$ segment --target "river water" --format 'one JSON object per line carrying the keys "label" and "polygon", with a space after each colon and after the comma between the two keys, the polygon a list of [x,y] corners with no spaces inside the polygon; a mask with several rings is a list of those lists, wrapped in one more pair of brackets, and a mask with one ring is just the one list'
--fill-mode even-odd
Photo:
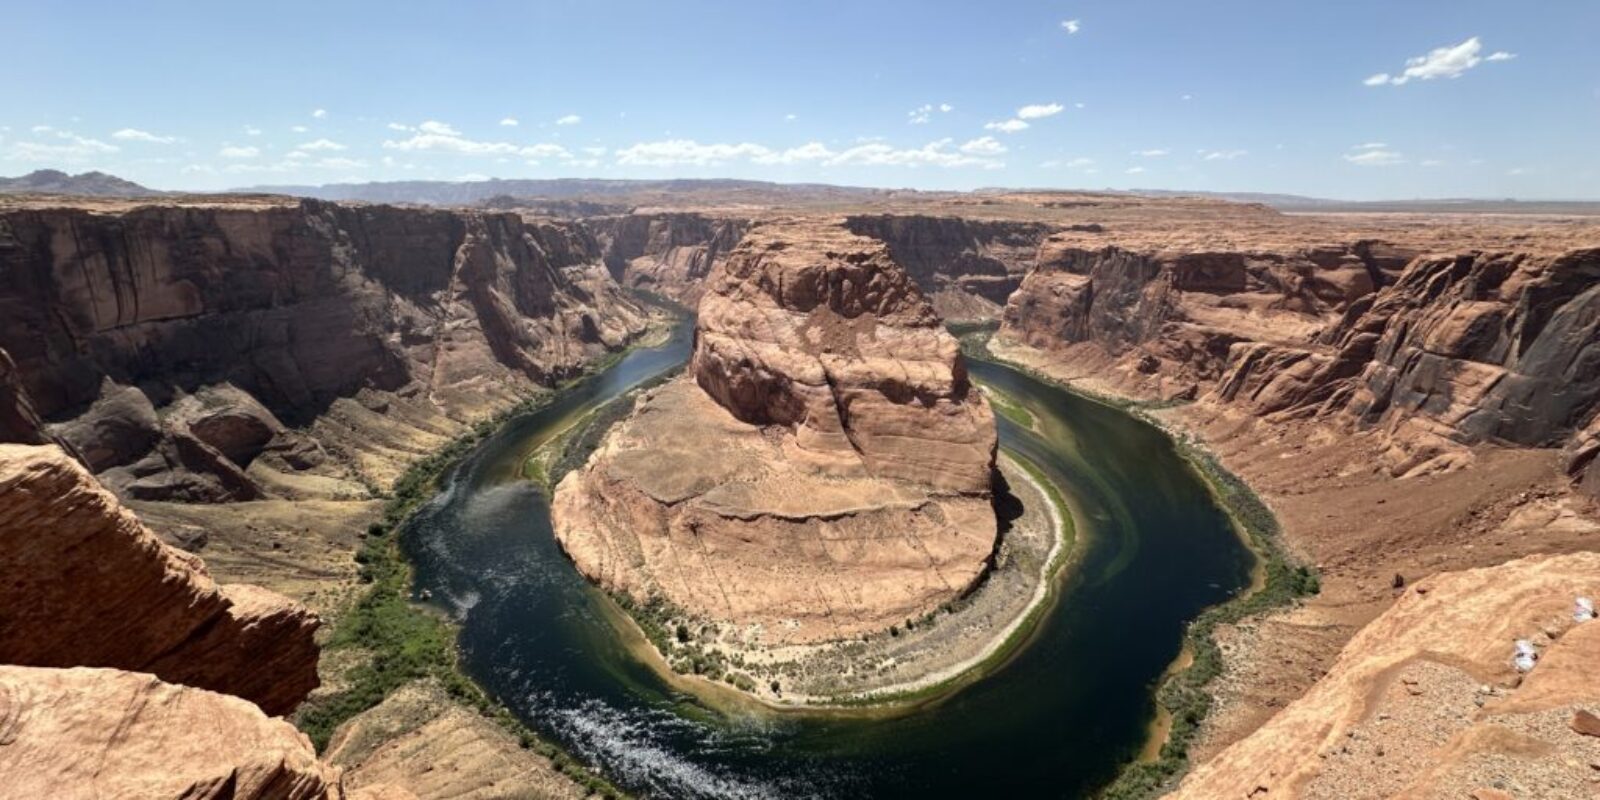
{"label": "river water", "polygon": [[1079,559],[1063,572],[1055,603],[1030,640],[1006,665],[942,701],[896,717],[872,718],[760,713],[730,718],[676,692],[629,653],[601,607],[607,600],[580,577],[553,542],[546,500],[534,484],[520,478],[521,463],[534,448],[588,410],[684,363],[691,345],[688,324],[661,348],[635,350],[613,368],[577,386],[548,408],[514,419],[482,444],[442,481],[443,490],[409,522],[400,539],[417,572],[417,588],[449,607],[461,625],[461,651],[466,671],[535,729],[597,767],[617,784],[645,796],[705,798],[782,797],[853,798],[1085,797],[1113,778],[1119,765],[1139,752],[1154,712],[1153,687],[1179,652],[1184,625],[1206,607],[1228,599],[1248,584],[1253,560],[1202,483],[1163,433],[1124,412],[1081,398],[998,364],[974,361],[970,371],[977,381],[1005,391],[1033,414],[1035,432],[999,418],[1001,446],[1031,461],[1070,496],[1080,523]]}

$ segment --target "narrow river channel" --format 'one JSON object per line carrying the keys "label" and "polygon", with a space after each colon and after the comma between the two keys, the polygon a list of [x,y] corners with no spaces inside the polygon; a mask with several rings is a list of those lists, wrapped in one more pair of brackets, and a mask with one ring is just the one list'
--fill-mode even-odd
{"label": "narrow river channel", "polygon": [[510,421],[443,479],[443,492],[414,516],[401,538],[417,572],[417,587],[451,608],[462,626],[461,647],[466,671],[534,727],[630,790],[649,797],[786,797],[855,798],[1085,797],[1114,777],[1118,766],[1141,750],[1154,710],[1152,688],[1179,652],[1184,625],[1207,606],[1226,600],[1247,585],[1253,560],[1204,486],[1162,432],[1126,413],[1068,393],[999,364],[977,361],[970,366],[976,381],[1004,392],[1033,416],[1033,431],[1000,417],[1000,445],[1038,465],[1071,499],[1080,525],[1077,561],[1064,571],[1053,607],[1029,642],[1002,667],[943,701],[889,719],[762,713],[729,719],[674,691],[629,653],[601,607],[607,601],[578,575],[553,542],[546,499],[519,471],[526,454],[578,416],[685,362],[691,343],[686,324],[661,348],[635,350],[614,367],[568,391],[552,406]]}

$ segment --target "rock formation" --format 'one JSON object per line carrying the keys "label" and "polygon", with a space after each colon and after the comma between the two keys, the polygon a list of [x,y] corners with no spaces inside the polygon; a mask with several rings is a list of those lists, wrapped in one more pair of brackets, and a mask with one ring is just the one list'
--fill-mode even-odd
{"label": "rock formation", "polygon": [[[1573,622],[1574,598],[1600,594],[1600,554],[1532,557],[1495,567],[1433,576],[1411,585],[1389,610],[1351,639],[1325,677],[1251,735],[1194,770],[1171,797],[1177,800],[1231,797],[1377,798],[1469,797],[1476,788],[1502,786],[1520,797],[1584,797],[1593,793],[1593,765],[1600,756],[1600,741],[1570,727],[1577,712],[1595,708],[1600,698],[1592,667],[1600,657],[1600,622]],[[1529,674],[1519,676],[1511,661],[1516,640],[1531,640],[1540,656]]]}
{"label": "rock formation", "polygon": [[986,220],[918,214],[855,215],[846,221],[851,232],[885,241],[893,258],[902,265],[930,299],[940,315],[950,320],[979,320],[996,318],[1025,275],[1033,268],[1042,240],[1055,229],[1049,223],[1008,220]]}
{"label": "rock formation", "polygon": [[72,458],[55,446],[0,445],[0,569],[7,577],[0,590],[0,663],[46,667],[101,666],[154,674],[164,681],[228,693],[252,701],[272,716],[290,712],[317,684],[316,617],[285,597],[248,585],[216,586],[199,559],[163,544]]}
{"label": "rock formation", "polygon": [[319,763],[308,738],[283,720],[269,718],[250,703],[223,694],[167,683],[147,674],[108,669],[58,669],[0,666],[0,774],[6,777],[0,793],[10,797],[104,797],[257,800],[338,800],[343,796],[339,769]]}
{"label": "rock formation", "polygon": [[695,615],[743,626],[757,624],[766,642],[829,640],[882,629],[921,615],[968,591],[983,575],[995,544],[996,522],[989,498],[996,443],[993,413],[969,381],[958,348],[923,295],[879,242],[853,235],[834,222],[798,221],[756,226],[713,276],[701,302],[691,373],[642,397],[632,415],[613,430],[587,465],[562,480],[553,503],[558,539],[586,577],[641,602],[659,599]]}
{"label": "rock formation", "polygon": [[1260,416],[1333,418],[1384,431],[1393,444],[1390,460],[1395,475],[1447,467],[1461,446],[1492,440],[1541,447],[1572,443],[1574,474],[1581,473],[1591,456],[1574,434],[1592,421],[1600,399],[1600,322],[1600,250],[1579,249],[1556,253],[1481,251],[1452,256],[1420,255],[1407,247],[1367,241],[1278,252],[1142,252],[1111,245],[1087,249],[1077,234],[1047,240],[1035,269],[1008,303],[999,339],[1059,354],[1064,360],[1117,375],[1137,393],[1169,396],[1185,386],[1213,388],[1212,399]]}
{"label": "rock formation", "polygon": [[690,306],[697,304],[709,274],[739,242],[749,224],[747,220],[737,217],[716,217],[698,213],[631,214],[594,223],[606,239],[605,258],[612,275],[620,284],[653,292]]}
{"label": "rock formation", "polygon": [[[226,199],[204,204],[188,201],[94,209],[25,202],[0,211],[0,270],[10,278],[0,290],[0,346],[15,364],[16,394],[118,492],[134,498],[212,501],[253,499],[271,491],[249,473],[257,456],[276,453],[272,469],[377,484],[373,475],[350,475],[338,464],[362,462],[361,452],[323,453],[341,442],[301,434],[361,392],[408,398],[442,421],[427,428],[475,420],[579,371],[596,358],[624,346],[647,325],[647,313],[620,292],[603,267],[601,245],[582,224],[527,221],[516,214],[341,206],[315,201]],[[383,409],[387,401],[371,396],[367,410]],[[373,435],[351,437],[358,452]]]}

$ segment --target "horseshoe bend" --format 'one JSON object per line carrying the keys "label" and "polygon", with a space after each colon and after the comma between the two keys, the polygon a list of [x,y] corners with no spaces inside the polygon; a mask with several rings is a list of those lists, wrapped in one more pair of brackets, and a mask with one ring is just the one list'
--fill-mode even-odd
{"label": "horseshoe bend", "polygon": [[1507,11],[1487,1],[1234,7],[1169,2],[1036,9],[955,3],[464,4],[459,13],[287,0],[277,15],[130,4],[17,6],[9,53],[28,68],[1,88],[0,291],[0,799],[489,800],[496,798],[1050,798],[1122,800],[1589,800],[1600,784],[1600,182],[1586,127],[1599,8],[1558,2]]}

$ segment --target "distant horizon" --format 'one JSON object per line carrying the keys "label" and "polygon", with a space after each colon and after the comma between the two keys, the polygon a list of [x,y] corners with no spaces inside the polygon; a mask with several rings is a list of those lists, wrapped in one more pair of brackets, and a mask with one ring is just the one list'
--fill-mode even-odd
{"label": "distant horizon", "polygon": [[247,186],[476,179],[736,179],[956,191],[999,185],[1019,189],[1094,186],[1114,190],[1289,194],[1346,202],[1441,198],[1566,199],[1600,184],[1600,52],[1589,40],[1600,25],[1600,3],[1566,0],[1514,7],[1488,0],[1295,4],[1076,1],[1059,7],[1013,4],[985,7],[945,0],[820,1],[803,8],[709,0],[690,6],[635,0],[532,4],[490,0],[447,14],[423,7],[286,0],[267,14],[249,7],[89,2],[70,6],[12,3],[12,60],[35,66],[27,79],[0,84],[0,172],[19,173],[40,167],[105,171],[145,185],[180,191],[214,191]]}
{"label": "distant horizon", "polygon": [[[1600,197],[1430,196],[1352,198],[1324,196],[1291,191],[1229,190],[1211,190],[1190,188],[1059,186],[980,186],[964,189],[925,189],[908,186],[883,186],[799,180],[789,181],[719,176],[630,178],[579,175],[564,177],[516,177],[474,176],[468,179],[428,178],[398,178],[389,180],[266,183],[209,189],[166,188],[135,181],[140,187],[162,194],[230,194],[273,193],[277,190],[309,188],[318,189],[406,184],[461,185],[528,182],[609,183],[634,183],[645,184],[675,182],[696,183],[736,182],[788,187],[812,186],[866,192],[911,192],[933,194],[1023,193],[1027,192],[1060,193],[1160,195],[1186,195],[1219,197],[1262,196],[1330,204],[1489,203],[1546,204],[1600,204]],[[47,166],[16,175],[0,175],[0,181],[23,179],[40,172],[56,172],[73,179],[96,173],[120,180],[128,178],[102,170],[80,171]]]}

